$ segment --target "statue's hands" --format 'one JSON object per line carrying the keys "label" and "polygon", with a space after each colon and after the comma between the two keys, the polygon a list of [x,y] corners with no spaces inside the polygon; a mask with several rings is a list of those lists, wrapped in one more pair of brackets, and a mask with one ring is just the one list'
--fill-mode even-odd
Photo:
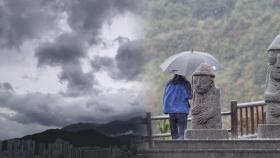
{"label": "statue's hands", "polygon": [[200,113],[198,117],[198,121],[200,124],[204,124],[208,122],[208,120],[209,120],[215,116],[216,115],[218,115],[216,113],[212,111],[213,112],[209,111],[205,111],[205,112]]}
{"label": "statue's hands", "polygon": [[198,118],[198,122],[201,124],[206,124],[209,119],[207,118],[205,114],[201,113],[202,114],[199,114]]}
{"label": "statue's hands", "polygon": [[193,115],[198,115],[199,114],[207,111],[207,107],[197,106],[195,106],[191,111]]}
{"label": "statue's hands", "polygon": [[201,109],[201,107],[200,106],[196,106],[194,107],[193,107],[191,111],[192,115],[196,115],[200,113]]}

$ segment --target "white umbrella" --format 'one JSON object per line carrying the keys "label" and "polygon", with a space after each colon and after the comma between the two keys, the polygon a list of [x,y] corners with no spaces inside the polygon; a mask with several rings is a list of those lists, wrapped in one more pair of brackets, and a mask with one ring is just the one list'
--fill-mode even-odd
{"label": "white umbrella", "polygon": [[194,51],[185,51],[171,56],[164,61],[160,66],[163,71],[185,76],[192,75],[192,74],[201,63],[206,63],[212,67],[214,71],[222,69],[222,67],[218,62],[216,58],[209,54],[204,52]]}

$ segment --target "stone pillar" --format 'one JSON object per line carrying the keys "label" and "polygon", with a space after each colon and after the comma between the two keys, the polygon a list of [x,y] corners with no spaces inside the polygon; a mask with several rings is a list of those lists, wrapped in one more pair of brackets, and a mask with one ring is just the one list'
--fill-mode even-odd
{"label": "stone pillar", "polygon": [[191,112],[192,116],[192,130],[187,130],[186,135],[186,139],[228,139],[228,132],[222,129],[221,113],[220,100],[220,90],[215,87],[214,81],[215,75],[212,68],[208,64],[202,63],[193,74],[193,103]]}
{"label": "stone pillar", "polygon": [[266,124],[259,125],[258,128],[258,137],[261,138],[280,138],[280,33],[273,41],[267,50],[268,52],[268,65],[266,79],[266,84],[265,97],[265,101],[267,105],[266,118]]}

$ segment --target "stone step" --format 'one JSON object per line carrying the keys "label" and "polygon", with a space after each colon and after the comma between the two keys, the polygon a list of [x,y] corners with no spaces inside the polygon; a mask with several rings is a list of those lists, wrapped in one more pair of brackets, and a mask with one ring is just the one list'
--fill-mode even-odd
{"label": "stone step", "polygon": [[165,149],[154,149],[150,150],[144,151],[139,151],[139,153],[144,154],[146,158],[279,158],[280,156],[280,150],[278,149],[272,149],[274,150],[268,149],[195,149],[189,149],[191,150],[185,149],[171,149],[173,150]]}
{"label": "stone step", "polygon": [[131,157],[129,158],[147,158],[147,156],[146,155],[142,153],[143,154],[138,154]]}
{"label": "stone step", "polygon": [[201,149],[199,150],[210,149],[279,149],[280,151],[280,140],[155,140],[154,142],[153,149],[170,149],[168,150],[177,149],[183,149],[194,150]]}

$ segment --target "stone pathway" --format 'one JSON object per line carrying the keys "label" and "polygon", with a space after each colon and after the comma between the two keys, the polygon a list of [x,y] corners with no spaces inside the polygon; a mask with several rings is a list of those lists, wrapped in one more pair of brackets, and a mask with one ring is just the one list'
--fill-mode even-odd
{"label": "stone pathway", "polygon": [[272,158],[280,158],[280,139],[274,140],[245,139],[241,140],[237,139],[238,140],[180,140],[154,141],[154,145],[152,149],[139,151],[138,158],[238,158],[263,158],[267,157]]}

